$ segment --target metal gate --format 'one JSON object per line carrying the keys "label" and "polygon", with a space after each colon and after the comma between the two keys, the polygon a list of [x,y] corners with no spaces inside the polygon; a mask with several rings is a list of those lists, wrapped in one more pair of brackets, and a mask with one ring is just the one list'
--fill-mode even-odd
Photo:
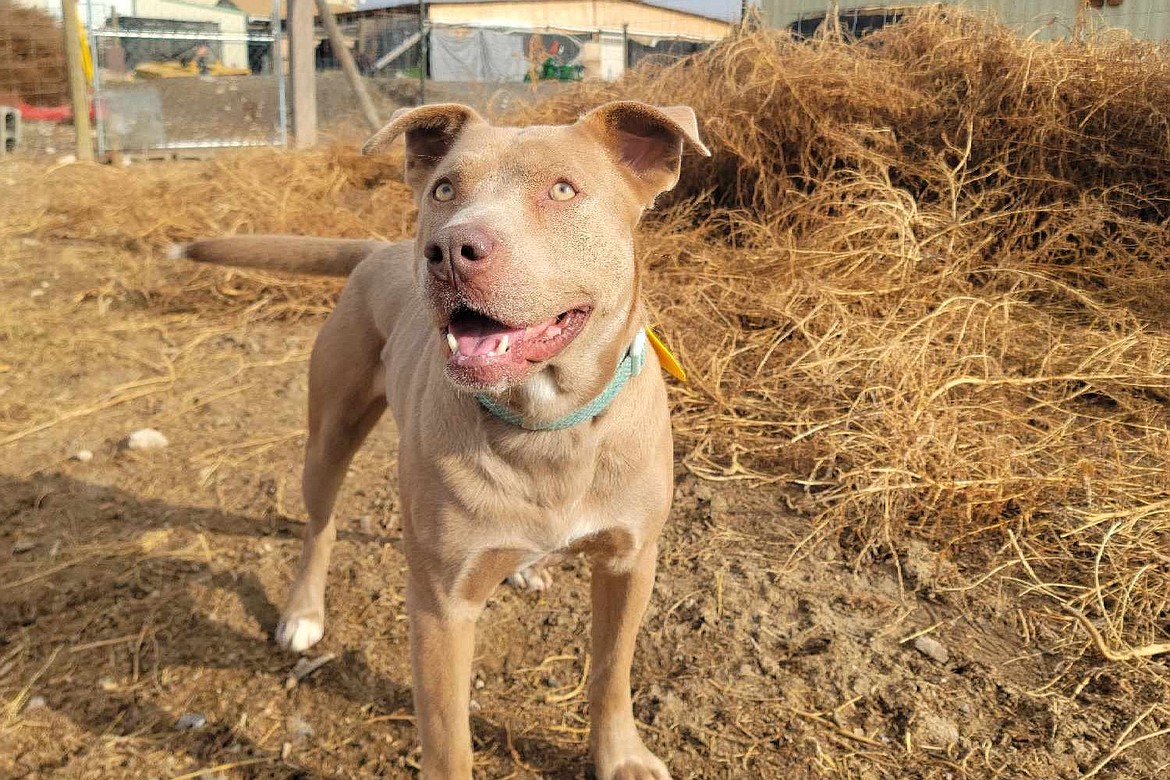
{"label": "metal gate", "polygon": [[122,152],[145,153],[287,144],[286,97],[278,0],[270,17],[256,18],[234,9],[163,0],[139,0],[133,4],[137,15],[119,14],[115,0],[86,0],[86,28],[93,67],[91,77],[98,154]]}

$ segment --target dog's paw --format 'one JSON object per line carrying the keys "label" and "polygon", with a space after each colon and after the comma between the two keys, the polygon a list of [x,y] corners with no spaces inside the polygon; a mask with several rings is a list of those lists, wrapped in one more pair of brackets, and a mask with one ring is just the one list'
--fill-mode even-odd
{"label": "dog's paw", "polygon": [[518,590],[545,591],[551,587],[553,579],[548,567],[538,563],[534,565],[517,571],[507,578],[507,583]]}
{"label": "dog's paw", "polygon": [[665,764],[647,748],[641,740],[631,718],[627,725],[610,729],[603,725],[597,726],[591,740],[597,780],[672,780],[669,771]]}
{"label": "dog's paw", "polygon": [[278,625],[275,634],[275,640],[280,647],[293,652],[303,652],[321,640],[324,630],[323,621],[306,617],[293,617],[286,619],[282,619]]}
{"label": "dog's paw", "polygon": [[646,753],[646,755],[628,759],[619,764],[610,772],[597,774],[598,780],[671,780],[670,774],[663,762],[651,754]]}

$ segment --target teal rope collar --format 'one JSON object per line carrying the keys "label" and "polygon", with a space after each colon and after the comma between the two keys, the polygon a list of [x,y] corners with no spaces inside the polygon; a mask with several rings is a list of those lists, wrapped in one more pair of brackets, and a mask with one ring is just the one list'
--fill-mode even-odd
{"label": "teal rope collar", "polygon": [[644,330],[639,330],[619,365],[612,379],[599,395],[589,402],[559,419],[539,424],[528,423],[484,393],[475,394],[476,400],[491,414],[508,423],[531,431],[550,431],[567,429],[592,419],[606,410],[628,381],[640,373],[645,363],[647,337]]}

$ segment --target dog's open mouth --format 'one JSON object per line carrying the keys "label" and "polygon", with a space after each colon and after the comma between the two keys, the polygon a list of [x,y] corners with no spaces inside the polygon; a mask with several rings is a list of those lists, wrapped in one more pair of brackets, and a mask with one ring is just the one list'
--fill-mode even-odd
{"label": "dog's open mouth", "polygon": [[449,353],[448,370],[454,379],[464,384],[486,387],[501,381],[520,378],[530,365],[549,360],[566,348],[582,329],[590,314],[590,307],[582,306],[568,310],[551,319],[527,326],[513,327],[465,306],[461,306],[453,312],[443,333]]}

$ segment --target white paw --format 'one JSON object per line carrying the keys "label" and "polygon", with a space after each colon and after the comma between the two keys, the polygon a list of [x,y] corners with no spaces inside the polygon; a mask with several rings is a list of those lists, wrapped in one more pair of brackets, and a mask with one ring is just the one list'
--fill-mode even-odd
{"label": "white paw", "polygon": [[508,577],[507,581],[511,586],[520,590],[543,591],[552,586],[552,576],[548,569],[542,566],[531,566],[517,571]]}
{"label": "white paw", "polygon": [[671,780],[671,775],[663,762],[644,748],[640,747],[633,756],[622,759],[617,759],[612,766],[606,766],[599,762],[596,771],[597,780]]}
{"label": "white paw", "polygon": [[641,758],[634,759],[624,762],[617,767],[611,775],[598,775],[599,780],[603,777],[607,780],[671,780],[670,774],[663,762],[651,755]]}
{"label": "white paw", "polygon": [[278,645],[285,649],[295,652],[303,652],[321,640],[324,629],[322,621],[301,617],[286,620],[282,619],[276,629],[275,638]]}

